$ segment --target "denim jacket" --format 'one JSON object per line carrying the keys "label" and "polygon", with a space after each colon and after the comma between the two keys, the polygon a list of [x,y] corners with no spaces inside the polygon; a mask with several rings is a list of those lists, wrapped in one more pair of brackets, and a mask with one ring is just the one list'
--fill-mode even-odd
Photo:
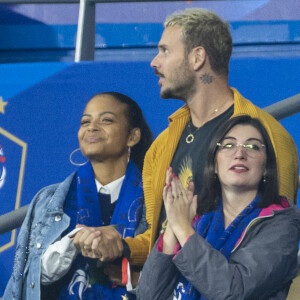
{"label": "denim jacket", "polygon": [[4,293],[3,300],[15,300],[19,299],[28,300],[36,300],[40,299],[41,289],[40,279],[41,261],[42,256],[48,246],[60,238],[62,234],[68,227],[71,219],[63,212],[63,206],[74,175],[74,172],[61,183],[48,186],[39,191],[30,204],[26,217],[23,223],[18,237],[14,263],[13,272]]}

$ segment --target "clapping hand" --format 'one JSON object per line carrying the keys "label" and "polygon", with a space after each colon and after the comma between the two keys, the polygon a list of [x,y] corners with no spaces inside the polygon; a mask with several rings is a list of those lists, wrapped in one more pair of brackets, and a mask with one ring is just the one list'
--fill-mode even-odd
{"label": "clapping hand", "polygon": [[[191,181],[189,184],[187,190],[184,189],[179,178],[172,173],[172,169],[168,168],[166,176],[166,185],[163,191],[163,197],[168,221],[167,230],[166,229],[167,238],[171,238],[171,231],[182,247],[186,241],[188,237],[194,233],[194,231],[191,224],[196,214],[197,202],[197,195],[193,196],[194,189],[194,185]],[[167,242],[171,240],[165,239],[163,240]]]}

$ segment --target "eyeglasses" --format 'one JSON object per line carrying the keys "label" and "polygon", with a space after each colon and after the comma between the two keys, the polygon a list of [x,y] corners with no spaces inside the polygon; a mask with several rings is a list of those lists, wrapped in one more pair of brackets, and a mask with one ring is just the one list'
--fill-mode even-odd
{"label": "eyeglasses", "polygon": [[252,158],[257,158],[261,156],[264,150],[265,146],[264,144],[253,143],[251,144],[239,144],[232,142],[228,142],[224,144],[218,143],[217,142],[217,146],[218,146],[220,150],[219,151],[225,155],[229,157],[234,155],[239,147],[242,147],[242,150],[246,150],[245,151],[247,155],[248,156]]}

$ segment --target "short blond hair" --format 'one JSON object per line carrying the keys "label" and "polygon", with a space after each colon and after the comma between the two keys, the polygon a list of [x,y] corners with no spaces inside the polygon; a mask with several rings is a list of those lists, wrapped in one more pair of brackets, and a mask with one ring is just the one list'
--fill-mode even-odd
{"label": "short blond hair", "polygon": [[228,74],[229,70],[229,63],[232,52],[232,39],[228,22],[223,21],[218,15],[211,11],[199,8],[189,8],[182,11],[175,12],[167,17],[164,23],[164,28],[178,26],[182,28],[183,41],[186,47],[187,53],[188,53],[194,48],[198,46],[204,47],[209,58],[210,64],[213,71],[219,74]]}

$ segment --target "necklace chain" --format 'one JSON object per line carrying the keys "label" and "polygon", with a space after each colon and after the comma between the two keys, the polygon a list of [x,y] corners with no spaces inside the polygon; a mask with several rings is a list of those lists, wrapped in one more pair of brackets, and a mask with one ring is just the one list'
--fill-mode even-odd
{"label": "necklace chain", "polygon": [[191,116],[188,122],[187,128],[189,132],[185,139],[188,144],[192,143],[194,141],[195,137],[195,136],[197,132],[205,123],[209,121],[212,116],[216,113],[224,106],[226,102],[224,102],[220,107],[215,109],[209,116],[206,121],[203,122],[200,127],[198,127],[192,134],[191,129],[191,125],[192,123]]}

